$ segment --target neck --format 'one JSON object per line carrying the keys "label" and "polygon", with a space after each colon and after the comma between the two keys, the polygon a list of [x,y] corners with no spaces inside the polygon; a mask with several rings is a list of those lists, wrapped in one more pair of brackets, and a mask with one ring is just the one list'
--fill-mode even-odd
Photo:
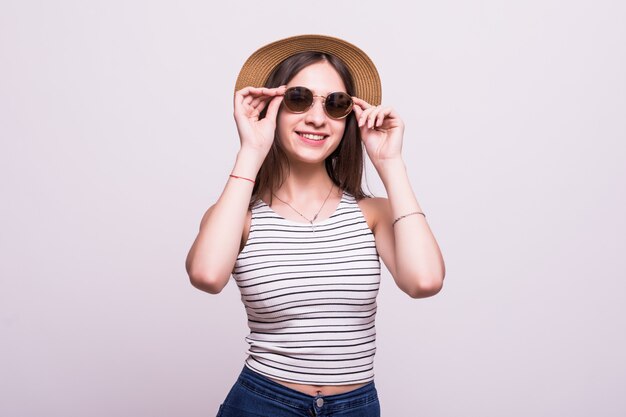
{"label": "neck", "polygon": [[[311,190],[311,194],[307,195],[298,191],[299,194],[296,198],[295,189],[291,203],[279,197],[274,193],[273,195],[282,204],[287,206],[301,217],[310,223],[312,227],[315,221],[319,219],[320,213],[325,218],[331,214],[327,213],[322,213],[325,208],[325,206],[329,199],[334,200],[335,197],[331,198],[332,192],[336,189],[335,185],[331,183],[331,186],[326,193],[326,195],[316,211],[310,209],[321,199],[317,194],[317,190]],[[303,206],[304,208],[297,209],[293,204]],[[326,208],[327,212],[330,208]]]}
{"label": "neck", "polygon": [[323,164],[314,166],[308,165],[291,164],[290,169],[287,170],[288,174],[283,184],[276,190],[274,190],[274,194],[286,201],[293,202],[302,202],[304,203],[318,200],[322,200],[326,198],[333,184]]}

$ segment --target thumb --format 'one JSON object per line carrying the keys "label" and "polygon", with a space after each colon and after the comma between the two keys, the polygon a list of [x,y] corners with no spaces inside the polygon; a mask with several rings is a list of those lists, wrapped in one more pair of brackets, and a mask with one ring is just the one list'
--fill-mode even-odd
{"label": "thumb", "polygon": [[275,122],[280,104],[282,103],[283,97],[281,94],[280,96],[276,96],[271,100],[266,114],[266,118]]}

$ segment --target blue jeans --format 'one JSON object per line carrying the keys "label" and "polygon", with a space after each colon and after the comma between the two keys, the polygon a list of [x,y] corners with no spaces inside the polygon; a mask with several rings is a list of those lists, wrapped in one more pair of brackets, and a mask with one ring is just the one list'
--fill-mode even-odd
{"label": "blue jeans", "polygon": [[321,395],[311,396],[280,384],[244,366],[244,368],[219,409],[217,417],[322,417],[326,416],[347,417],[380,417],[380,407],[376,389],[373,381],[359,388],[345,393],[325,396]]}

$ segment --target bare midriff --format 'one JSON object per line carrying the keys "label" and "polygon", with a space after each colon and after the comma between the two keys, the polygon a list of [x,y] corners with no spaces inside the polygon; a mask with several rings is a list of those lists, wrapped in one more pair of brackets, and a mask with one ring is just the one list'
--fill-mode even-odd
{"label": "bare midriff", "polygon": [[366,383],[353,384],[347,385],[311,385],[292,383],[271,378],[274,381],[282,385],[298,391],[311,396],[317,396],[318,394],[324,396],[340,394],[354,390],[366,385]]}

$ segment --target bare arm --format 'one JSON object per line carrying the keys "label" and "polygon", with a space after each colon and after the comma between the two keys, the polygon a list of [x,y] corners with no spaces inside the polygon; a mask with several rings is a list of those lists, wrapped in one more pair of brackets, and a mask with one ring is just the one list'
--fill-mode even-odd
{"label": "bare arm", "polygon": [[399,288],[414,298],[429,297],[440,291],[445,275],[445,266],[441,252],[433,234],[424,216],[415,214],[404,217],[393,226],[394,219],[422,210],[410,185],[404,162],[401,155],[404,126],[402,121],[393,109],[372,106],[355,97],[355,110],[361,130],[361,135],[369,157],[378,172],[388,194],[388,199],[378,199],[374,203],[376,218],[374,229],[377,249]]}
{"label": "bare arm", "polygon": [[[253,183],[244,179],[229,177],[225,187],[217,202],[207,210],[202,219],[199,232],[187,256],[185,265],[192,285],[201,290],[214,294],[219,293],[227,283],[238,255],[253,187]],[[241,142],[241,146],[232,173],[238,176],[250,179],[255,178],[271,146],[274,136],[276,116],[284,88],[271,89],[246,87],[235,94],[234,114]],[[267,115],[264,119],[258,120],[259,114],[269,102]]]}
{"label": "bare arm", "polygon": [[[234,266],[239,250],[253,186],[252,182],[234,178],[230,178],[217,202],[207,210],[202,219],[199,232],[188,254],[186,261],[186,269],[192,285],[201,290],[214,294],[219,293],[227,283]],[[237,175],[248,178],[255,178],[258,168],[253,156],[240,150],[233,170]]]}
{"label": "bare arm", "polygon": [[439,247],[425,217],[420,214],[413,214],[401,219],[393,226],[393,220],[410,213],[423,211],[417,201],[409,182],[403,160],[388,161],[386,165],[378,170],[388,195],[388,199],[381,199],[379,220],[376,226],[376,234],[377,246],[397,285],[401,289],[413,298],[420,298],[432,296],[439,292],[442,287],[445,274],[445,264]]}

